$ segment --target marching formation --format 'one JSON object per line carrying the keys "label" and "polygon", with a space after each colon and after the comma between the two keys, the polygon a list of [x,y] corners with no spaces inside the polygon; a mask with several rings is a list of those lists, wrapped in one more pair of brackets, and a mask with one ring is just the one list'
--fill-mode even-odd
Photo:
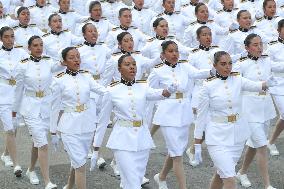
{"label": "marching formation", "polygon": [[[275,143],[284,128],[284,1],[275,0],[110,0],[0,0],[0,117],[5,134],[5,149],[0,158],[7,167],[13,167],[13,172],[16,177],[23,177],[23,171],[18,162],[17,148],[22,146],[16,143],[17,128],[21,126],[27,127],[32,141],[30,163],[25,173],[32,185],[38,185],[40,181],[34,167],[38,161],[45,189],[54,189],[58,186],[49,179],[48,145],[57,150],[61,141],[71,163],[69,177],[63,189],[86,189],[86,159],[91,158],[90,171],[98,167],[102,169],[107,165],[103,153],[99,153],[103,141],[107,140],[106,147],[112,150],[113,159],[110,165],[115,175],[121,178],[119,187],[125,189],[140,189],[153,180],[159,189],[167,189],[167,175],[173,169],[178,189],[186,189],[187,176],[184,171],[183,155],[186,151],[191,166],[196,166],[202,163],[202,149],[206,147],[216,170],[209,184],[209,189],[237,189],[236,181],[246,188],[253,185],[248,178],[249,166],[255,157],[264,189],[276,189],[270,181],[267,148],[272,156],[280,155]],[[164,163],[152,179],[144,177],[151,150],[155,148],[153,137],[159,128],[165,140],[167,151]],[[268,130],[272,120],[278,116],[276,112],[280,114],[272,136],[268,139]],[[189,145],[190,125],[194,125],[194,142]],[[245,148],[240,170],[235,169]],[[112,128],[109,138],[104,138],[108,127]]]}

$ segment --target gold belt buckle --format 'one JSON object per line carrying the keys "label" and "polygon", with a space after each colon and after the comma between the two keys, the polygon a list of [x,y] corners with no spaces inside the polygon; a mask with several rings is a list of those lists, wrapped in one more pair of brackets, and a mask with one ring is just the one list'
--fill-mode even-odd
{"label": "gold belt buckle", "polygon": [[99,80],[100,78],[100,74],[96,75],[93,75],[93,79],[95,80]]}
{"label": "gold belt buckle", "polygon": [[76,108],[75,112],[79,112],[79,113],[85,110],[84,104],[83,104],[76,106]]}
{"label": "gold belt buckle", "polygon": [[237,117],[234,113],[233,115],[228,116],[228,122],[236,122],[237,121]]}
{"label": "gold belt buckle", "polygon": [[176,92],[176,99],[182,99],[183,97],[183,93],[178,92],[177,94]]}
{"label": "gold belt buckle", "polygon": [[140,127],[141,125],[141,121],[133,121],[133,127]]}
{"label": "gold belt buckle", "polygon": [[260,94],[258,95],[266,95],[266,91],[262,91],[258,93]]}
{"label": "gold belt buckle", "polygon": [[45,97],[44,96],[44,91],[40,91],[42,90],[36,92],[36,97],[41,98]]}
{"label": "gold belt buckle", "polygon": [[8,78],[8,84],[12,86],[16,85],[16,80],[14,78],[10,78],[9,80]]}

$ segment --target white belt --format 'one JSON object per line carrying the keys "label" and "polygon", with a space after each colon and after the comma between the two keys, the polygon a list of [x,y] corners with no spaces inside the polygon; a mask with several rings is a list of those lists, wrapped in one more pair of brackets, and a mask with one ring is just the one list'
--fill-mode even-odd
{"label": "white belt", "polygon": [[41,90],[37,91],[31,91],[27,90],[26,92],[25,90],[25,95],[31,97],[33,97],[42,98],[51,94],[51,92],[49,91],[45,91]]}
{"label": "white belt", "polygon": [[217,123],[233,123],[237,121],[237,119],[238,121],[240,117],[239,114],[231,114],[233,115],[225,116],[215,116],[211,118],[211,121]]}
{"label": "white belt", "polygon": [[251,92],[245,91],[241,94],[245,95],[256,96],[265,96],[269,94],[268,91],[255,92]]}
{"label": "white belt", "polygon": [[64,109],[64,113],[76,112],[80,113],[86,111],[88,108],[89,107],[85,104],[82,104],[78,105],[74,107],[65,107]]}
{"label": "white belt", "polygon": [[179,92],[171,94],[170,98],[169,96],[168,99],[179,99],[188,98],[188,97],[187,93],[184,93]]}
{"label": "white belt", "polygon": [[8,79],[0,78],[0,83],[9,84],[7,85],[15,86],[16,84],[16,80],[15,79],[11,77],[12,78]]}
{"label": "white belt", "polygon": [[278,73],[274,72],[273,75],[277,77],[284,77],[284,73]]}
{"label": "white belt", "polygon": [[93,75],[93,79],[95,80],[99,80],[101,78],[100,75],[100,74],[96,75]]}
{"label": "white belt", "polygon": [[143,125],[143,121],[136,121],[122,120],[117,120],[117,122],[120,126],[125,127],[141,127]]}

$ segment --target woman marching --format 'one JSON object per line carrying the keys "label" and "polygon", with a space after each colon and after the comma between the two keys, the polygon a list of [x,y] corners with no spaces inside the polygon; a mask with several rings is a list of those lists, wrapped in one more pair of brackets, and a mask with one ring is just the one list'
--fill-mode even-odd
{"label": "woman marching", "polygon": [[[135,80],[137,69],[137,64],[134,58],[129,54],[124,54],[118,60],[118,69],[121,75],[121,79],[111,84],[109,88],[110,92],[110,95],[103,98],[103,106],[99,118],[99,124],[96,131],[93,145],[96,151],[101,146],[108,123],[111,112],[114,112],[116,119],[112,132],[107,143],[107,147],[111,148],[112,150],[120,172],[121,180],[121,187],[124,189],[140,189],[148,160],[150,151],[154,146],[147,124],[144,123],[146,105],[148,100],[160,100],[170,96],[170,93],[176,92],[175,91],[176,86],[170,84],[166,86],[167,90],[155,90],[148,87],[146,81],[139,80]],[[97,156],[95,151],[92,160],[92,168],[94,167],[96,158]]]}
{"label": "woman marching", "polygon": [[50,126],[50,118],[51,105],[50,107],[51,97],[50,84],[51,86],[53,72],[66,68],[61,65],[52,61],[50,57],[43,56],[43,40],[38,36],[32,36],[28,41],[28,48],[30,51],[30,57],[22,60],[16,70],[16,97],[15,106],[14,110],[22,115],[32,137],[33,143],[31,155],[31,163],[26,174],[29,177],[31,184],[39,184],[39,180],[34,170],[37,159],[39,159],[40,168],[45,184],[45,189],[57,188],[57,185],[50,182],[49,176],[48,155],[48,146],[47,133]]}
{"label": "woman marching", "polygon": [[[74,47],[67,47],[62,52],[63,65],[67,65],[66,72],[58,74],[52,85],[53,100],[52,103],[52,115],[51,134],[56,138],[56,131],[60,134],[64,145],[64,149],[66,150],[71,162],[71,168],[68,182],[64,189],[71,189],[75,184],[78,189],[86,189],[86,175],[85,166],[89,149],[92,142],[96,125],[94,122],[95,111],[92,111],[94,107],[90,108],[90,95],[92,91],[100,95],[106,94],[107,90],[96,82],[88,71],[79,70],[81,62],[79,51]],[[55,144],[56,146],[58,143],[58,139]]]}
{"label": "woman marching", "polygon": [[197,118],[197,126],[206,126],[206,142],[210,156],[213,161],[216,168],[217,169],[213,177],[210,185],[210,189],[237,189],[234,176],[236,176],[235,167],[242,153],[245,142],[248,138],[250,132],[247,123],[242,114],[242,91],[260,92],[267,89],[268,85],[270,87],[278,84],[272,76],[265,82],[260,81],[254,82],[242,77],[236,72],[231,72],[232,68],[232,61],[229,54],[223,51],[217,51],[214,56],[214,66],[216,69],[216,75],[208,79],[204,84],[200,92],[200,95]]}

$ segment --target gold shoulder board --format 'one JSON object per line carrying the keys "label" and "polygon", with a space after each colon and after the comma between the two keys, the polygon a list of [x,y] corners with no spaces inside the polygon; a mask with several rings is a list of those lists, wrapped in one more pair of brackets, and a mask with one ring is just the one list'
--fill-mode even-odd
{"label": "gold shoulder board", "polygon": [[90,21],[90,18],[87,19],[82,22],[84,23],[88,23],[86,22]]}
{"label": "gold shoulder board", "polygon": [[180,11],[176,11],[173,13],[177,14],[180,14]]}
{"label": "gold shoulder board", "polygon": [[228,32],[233,33],[237,31],[239,30],[237,29],[233,29],[235,30],[231,30]]}
{"label": "gold shoulder board", "polygon": [[80,44],[74,47],[79,48],[83,46],[85,44]]}
{"label": "gold shoulder board", "polygon": [[102,18],[100,19],[107,20],[107,18],[105,17],[100,17]]}
{"label": "gold shoulder board", "polygon": [[120,83],[119,81],[115,81],[113,82],[108,86],[112,87]]}
{"label": "gold shoulder board", "polygon": [[276,41],[272,41],[267,44],[272,45],[278,43],[278,40],[274,40]]}
{"label": "gold shoulder board", "polygon": [[264,54],[262,55],[260,56],[264,58],[270,57],[266,54]]}
{"label": "gold shoulder board", "polygon": [[148,39],[147,42],[151,42],[154,41],[155,37]]}
{"label": "gold shoulder board", "polygon": [[156,17],[159,17],[165,14],[163,13],[158,14]]}
{"label": "gold shoulder board", "polygon": [[29,6],[28,9],[30,9],[36,7],[36,5],[31,5],[33,6]]}
{"label": "gold shoulder board", "polygon": [[212,76],[206,79],[207,83],[209,81],[211,81],[217,78],[216,76]]}
{"label": "gold shoulder board", "polygon": [[216,45],[212,45],[211,48],[218,48],[220,47]]}
{"label": "gold shoulder board", "polygon": [[120,55],[123,53],[119,52],[116,52],[111,55],[115,56]]}
{"label": "gold shoulder board", "polygon": [[36,27],[36,24],[29,24],[30,27]]}
{"label": "gold shoulder board", "polygon": [[233,8],[233,10],[239,10],[239,8]]}
{"label": "gold shoulder board", "polygon": [[63,32],[70,32],[68,31],[70,30],[67,29],[63,30]]}
{"label": "gold shoulder board", "polygon": [[145,80],[136,80],[136,83],[147,83],[147,81]]}
{"label": "gold shoulder board", "polygon": [[195,22],[190,23],[190,25],[194,25],[197,24],[197,21],[193,21]]}
{"label": "gold shoulder board", "polygon": [[63,76],[64,74],[65,76],[65,72],[62,72],[58,74],[57,73],[56,78],[59,78]]}
{"label": "gold shoulder board", "polygon": [[111,30],[114,31],[115,31],[121,27],[116,27]]}
{"label": "gold shoulder board", "polygon": [[193,49],[192,52],[194,53],[199,51],[201,49],[197,48],[195,49]]}
{"label": "gold shoulder board", "polygon": [[188,3],[183,5],[180,7],[184,8],[190,5]]}
{"label": "gold shoulder board", "polygon": [[257,18],[256,21],[259,22],[265,18],[263,17],[259,17],[261,18]]}
{"label": "gold shoulder board", "polygon": [[175,39],[175,37],[173,36],[167,36],[167,39]]}
{"label": "gold shoulder board", "polygon": [[50,35],[51,33],[50,32],[45,34],[41,37],[46,37]]}
{"label": "gold shoulder board", "polygon": [[134,51],[133,54],[140,54],[142,52],[138,51]]}
{"label": "gold shoulder board", "polygon": [[244,57],[242,57],[238,60],[241,62],[249,58],[246,56]]}
{"label": "gold shoulder board", "polygon": [[179,60],[178,63],[188,63],[188,60]]}
{"label": "gold shoulder board", "polygon": [[89,73],[89,71],[85,70],[79,70],[79,73]]}
{"label": "gold shoulder board", "polygon": [[24,47],[20,45],[16,45],[16,46],[13,47],[15,48],[22,48]]}
{"label": "gold shoulder board", "polygon": [[165,64],[163,63],[159,63],[161,64],[157,64],[154,68],[159,68],[163,66]]}
{"label": "gold shoulder board", "polygon": [[257,27],[254,25],[249,28],[251,29],[255,29]]}
{"label": "gold shoulder board", "polygon": [[47,60],[51,58],[48,56],[43,56],[42,59],[46,59]]}
{"label": "gold shoulder board", "polygon": [[11,28],[16,29],[20,27],[18,26],[15,26]]}
{"label": "gold shoulder board", "polygon": [[103,42],[99,42],[95,44],[99,45],[103,45],[105,43]]}
{"label": "gold shoulder board", "polygon": [[230,76],[239,76],[241,74],[238,72],[232,72],[231,71]]}
{"label": "gold shoulder board", "polygon": [[214,20],[209,20],[206,22],[210,23],[214,22]]}
{"label": "gold shoulder board", "polygon": [[27,59],[24,59],[19,62],[24,63],[28,62],[29,58],[25,58]]}
{"label": "gold shoulder board", "polygon": [[224,12],[224,10],[222,9],[220,10],[219,10],[215,13],[219,13],[217,14]]}

